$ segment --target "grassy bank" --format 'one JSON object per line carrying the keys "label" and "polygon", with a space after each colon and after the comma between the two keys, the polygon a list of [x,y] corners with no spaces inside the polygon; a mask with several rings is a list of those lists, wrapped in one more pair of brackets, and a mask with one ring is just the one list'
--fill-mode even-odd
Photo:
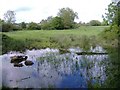
{"label": "grassy bank", "polygon": [[2,42],[3,40],[3,53],[5,53],[11,50],[24,51],[22,50],[29,49],[35,49],[48,48],[46,47],[53,48],[64,48],[66,49],[70,47],[74,47],[79,46],[85,48],[86,50],[90,47],[87,46],[94,45],[97,43],[97,36],[107,27],[99,26],[83,26],[78,29],[68,30],[26,30],[10,32],[2,33],[4,34],[3,38]]}

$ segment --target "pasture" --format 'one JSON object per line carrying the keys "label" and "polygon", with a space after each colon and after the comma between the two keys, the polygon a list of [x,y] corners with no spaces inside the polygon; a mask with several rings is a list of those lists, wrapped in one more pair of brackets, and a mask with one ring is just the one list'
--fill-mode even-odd
{"label": "pasture", "polygon": [[[81,27],[77,29],[61,30],[26,30],[10,32],[4,32],[3,34],[8,36],[9,40],[8,39],[3,39],[3,53],[6,52],[11,51],[9,50],[22,51],[28,49],[34,49],[51,48],[62,48],[66,49],[72,47],[79,47],[79,46],[83,48],[83,47],[87,47],[87,43],[89,46],[90,42],[93,46],[94,45],[97,43],[97,38],[102,31],[106,28],[108,27],[102,26],[81,26]],[[2,37],[4,38],[4,36]]]}

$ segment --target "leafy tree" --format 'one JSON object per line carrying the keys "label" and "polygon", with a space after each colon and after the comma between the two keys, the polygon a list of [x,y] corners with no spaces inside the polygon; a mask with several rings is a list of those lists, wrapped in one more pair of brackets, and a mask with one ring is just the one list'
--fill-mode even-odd
{"label": "leafy tree", "polygon": [[41,29],[46,30],[50,30],[51,27],[49,22],[45,21],[41,23]]}
{"label": "leafy tree", "polygon": [[101,24],[101,22],[97,20],[92,20],[88,23],[92,26],[100,26]]}
{"label": "leafy tree", "polygon": [[[120,26],[120,1],[117,3],[113,2],[108,5],[108,9],[105,10],[107,10],[107,14],[106,12],[104,17],[103,15],[103,20],[106,21],[111,25],[110,30],[114,30],[114,27],[118,26],[120,29],[119,24]],[[117,33],[120,34],[120,30],[119,29]]]}
{"label": "leafy tree", "polygon": [[108,26],[109,25],[107,21],[105,20],[104,19],[101,23],[102,26]]}
{"label": "leafy tree", "polygon": [[2,31],[5,32],[12,31],[14,28],[14,26],[13,23],[14,25],[16,20],[15,16],[15,12],[10,10],[9,10],[4,14],[4,21],[6,21],[2,23]]}
{"label": "leafy tree", "polygon": [[8,10],[4,15],[4,19],[6,23],[13,23],[11,24],[15,23],[16,19],[15,16],[15,12],[10,10]]}
{"label": "leafy tree", "polygon": [[63,22],[61,17],[56,16],[56,17],[53,18],[51,22],[51,25],[53,29],[60,29],[60,30],[64,28]]}
{"label": "leafy tree", "polygon": [[7,23],[3,21],[5,20],[0,19],[0,31],[5,32],[12,31],[13,29],[13,25],[11,23]]}
{"label": "leafy tree", "polygon": [[61,8],[63,9],[59,9],[61,10],[59,11],[57,16],[55,17],[50,16],[46,19],[41,21],[40,23],[41,25],[41,29],[47,30],[56,29],[67,29],[77,27],[75,25],[76,23],[74,21],[75,18],[78,18],[77,13],[72,10],[73,9],[67,8]]}
{"label": "leafy tree", "polygon": [[41,29],[40,25],[36,24],[38,23],[32,22],[30,23],[29,23],[27,28],[31,30],[40,30]]}
{"label": "leafy tree", "polygon": [[[119,12],[120,14],[119,9],[119,8],[115,2],[113,2],[109,4],[107,10],[106,8],[107,12],[106,14],[105,12],[105,16],[102,16],[104,21],[105,21],[109,24],[114,25],[118,24],[119,19],[120,21],[119,17],[120,19]],[[119,1],[118,4],[120,3]]]}
{"label": "leafy tree", "polygon": [[26,28],[26,23],[24,22],[21,23],[21,28],[24,29]]}
{"label": "leafy tree", "polygon": [[119,4],[120,6],[120,2],[119,0],[118,4],[113,2],[108,5],[108,9],[105,10],[107,10],[107,14],[106,12],[104,17],[103,15],[103,19],[105,22],[106,20],[109,25],[110,23],[110,28],[106,29],[105,30],[103,34],[102,32],[102,37],[106,37],[104,38],[108,41],[109,38],[111,44],[111,42],[114,42],[115,38],[117,40],[118,38],[118,43],[120,46],[119,42],[120,44],[120,25],[119,27],[120,23],[120,8]]}
{"label": "leafy tree", "polygon": [[63,21],[64,27],[66,29],[73,28],[74,24],[74,19],[77,18],[78,18],[77,12],[74,12],[72,9],[68,8],[63,8],[59,10],[58,14],[59,18],[60,16]]}
{"label": "leafy tree", "polygon": [[51,23],[52,23],[52,21],[53,17],[51,16],[48,17],[48,18],[44,20],[45,19],[41,20],[40,25],[41,25],[41,29],[46,30],[54,29]]}
{"label": "leafy tree", "polygon": [[50,22],[53,18],[54,17],[50,16],[45,20],[48,22]]}

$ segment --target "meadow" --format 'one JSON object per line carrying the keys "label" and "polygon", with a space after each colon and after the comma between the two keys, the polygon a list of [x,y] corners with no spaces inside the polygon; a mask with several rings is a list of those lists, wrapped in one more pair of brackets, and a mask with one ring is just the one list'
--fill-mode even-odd
{"label": "meadow", "polygon": [[24,30],[20,31],[6,32],[2,33],[3,35],[3,45],[2,43],[3,49],[3,53],[5,53],[12,50],[17,51],[23,51],[27,49],[33,49],[50,48],[62,48],[66,49],[72,47],[77,47],[79,46],[86,49],[89,48],[86,46],[88,46],[87,44],[95,45],[97,42],[97,38],[102,31],[106,28],[108,28],[105,26],[81,26],[80,28],[76,29],[60,30]]}
{"label": "meadow", "polygon": [[18,31],[3,33],[13,38],[18,39],[27,39],[25,38],[33,39],[48,38],[54,36],[52,35],[56,36],[55,35],[57,36],[60,35],[72,35],[70,34],[74,35],[78,35],[76,36],[81,35],[88,35],[86,36],[98,35],[102,30],[103,32],[104,28],[108,27],[106,26],[81,26],[80,28],[76,29],[61,30],[26,30]]}

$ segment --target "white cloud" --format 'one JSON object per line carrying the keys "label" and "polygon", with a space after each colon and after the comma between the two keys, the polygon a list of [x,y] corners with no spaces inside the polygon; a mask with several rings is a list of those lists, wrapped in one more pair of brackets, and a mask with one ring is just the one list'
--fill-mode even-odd
{"label": "white cloud", "polygon": [[76,21],[82,21],[87,22],[91,20],[96,19],[101,21],[102,19],[101,15],[105,13],[105,8],[107,8],[107,5],[112,1],[110,0],[1,0],[0,3],[0,18],[3,18],[3,14],[8,10],[19,10],[16,12],[16,16],[17,22],[23,22],[21,21],[29,22],[33,21],[36,22],[40,22],[42,18],[43,19],[47,18],[49,16],[56,16],[60,8],[67,7],[71,8],[72,9],[76,12],[78,12],[79,18],[80,19]]}

